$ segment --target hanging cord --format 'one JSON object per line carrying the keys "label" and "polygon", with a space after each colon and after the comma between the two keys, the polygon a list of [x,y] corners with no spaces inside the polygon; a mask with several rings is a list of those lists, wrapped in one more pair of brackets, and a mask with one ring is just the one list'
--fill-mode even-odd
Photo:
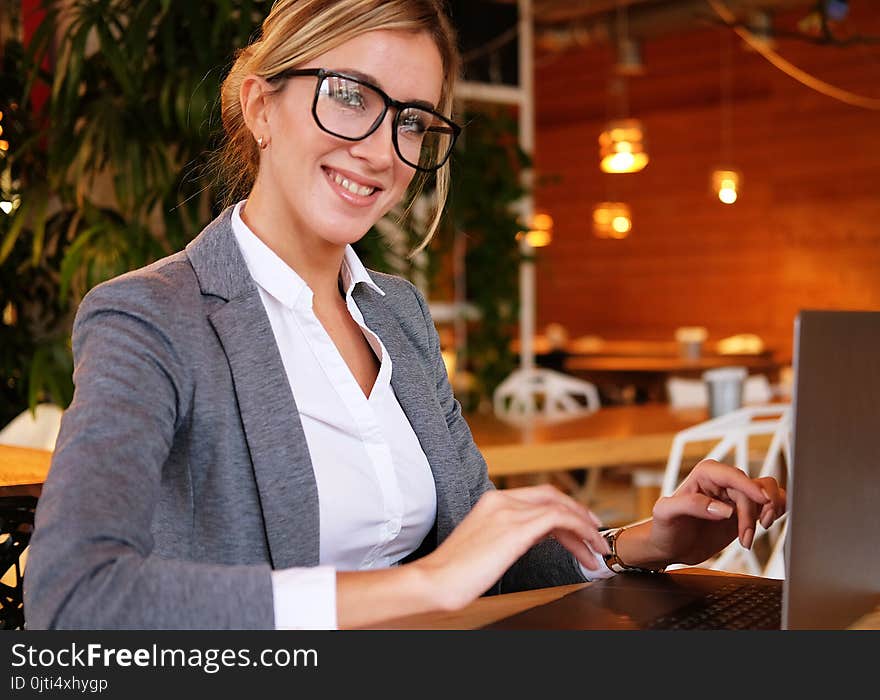
{"label": "hanging cord", "polygon": [[774,66],[802,84],[820,93],[850,105],[873,110],[880,110],[880,99],[863,96],[832,85],[806,72],[785,59],[759,39],[754,34],[744,27],[736,26],[736,19],[727,6],[720,0],[706,0],[708,4],[723,21],[729,26],[750,46]]}
{"label": "hanging cord", "polygon": [[[622,41],[628,40],[628,19],[626,9],[622,0],[617,0],[617,37],[618,51]],[[629,106],[626,76],[620,76],[620,96],[623,117],[628,119],[629,113]]]}
{"label": "hanging cord", "polygon": [[732,151],[732,85],[733,81],[732,68],[732,41],[729,33],[725,33],[720,46],[721,60],[720,84],[721,98],[721,159],[722,165],[727,162]]}

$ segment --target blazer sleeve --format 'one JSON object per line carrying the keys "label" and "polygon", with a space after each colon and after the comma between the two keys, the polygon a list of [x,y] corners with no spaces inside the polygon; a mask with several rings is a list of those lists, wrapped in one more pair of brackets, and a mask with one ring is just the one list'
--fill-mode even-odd
{"label": "blazer sleeve", "polygon": [[182,309],[170,280],[154,275],[122,278],[93,289],[81,304],[74,323],[73,338],[75,394],[71,406],[65,411],[49,474],[39,499],[24,583],[25,610],[28,629],[55,628],[203,629],[272,628],[274,624],[270,567],[266,565],[226,566],[160,558],[154,552],[151,524],[159,498],[162,471],[179,426],[186,419],[193,390],[191,375],[178,353],[174,333],[185,327],[187,309]]}
{"label": "blazer sleeve", "polygon": [[[449,432],[454,441],[469,491],[471,509],[486,491],[495,488],[489,477],[486,463],[474,441],[469,427],[462,414],[460,403],[454,396],[440,352],[439,337],[423,295],[413,285],[413,289],[425,319],[429,342],[428,358],[436,385],[436,393],[444,413]],[[587,580],[574,556],[554,539],[546,538],[528,550],[503,576],[490,593],[501,593],[582,582]]]}

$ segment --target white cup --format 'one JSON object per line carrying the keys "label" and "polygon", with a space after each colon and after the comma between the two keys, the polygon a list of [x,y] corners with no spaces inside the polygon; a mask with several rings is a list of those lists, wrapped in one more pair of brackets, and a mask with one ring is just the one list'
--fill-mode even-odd
{"label": "white cup", "polygon": [[682,357],[687,360],[698,360],[702,354],[703,345],[708,335],[707,328],[699,326],[686,326],[677,328],[675,332],[675,338],[679,345],[679,350]]}
{"label": "white cup", "polygon": [[722,367],[703,372],[703,379],[707,386],[709,411],[712,418],[734,411],[742,407],[744,386],[747,375],[746,367]]}

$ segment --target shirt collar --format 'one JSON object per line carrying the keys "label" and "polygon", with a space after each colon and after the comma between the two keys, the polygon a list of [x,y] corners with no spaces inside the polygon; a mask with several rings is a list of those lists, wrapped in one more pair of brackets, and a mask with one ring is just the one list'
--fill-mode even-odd
{"label": "shirt collar", "polygon": [[[247,200],[242,200],[235,205],[232,213],[231,224],[235,236],[251,275],[257,284],[286,307],[292,308],[301,294],[305,291],[311,292],[305,281],[250,229],[241,218],[240,211]],[[350,295],[356,284],[362,282],[384,296],[384,291],[376,285],[352,247],[347,244],[341,267],[341,276],[346,295]]]}
{"label": "shirt collar", "polygon": [[343,285],[347,296],[350,295],[356,284],[362,282],[373,289],[381,295],[385,295],[384,291],[373,281],[365,267],[357,255],[352,246],[346,245],[345,252],[341,268],[341,274]]}

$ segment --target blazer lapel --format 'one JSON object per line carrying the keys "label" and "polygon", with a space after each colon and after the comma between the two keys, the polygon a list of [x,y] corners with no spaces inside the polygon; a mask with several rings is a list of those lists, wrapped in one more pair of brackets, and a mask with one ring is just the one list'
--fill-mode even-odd
{"label": "blazer lapel", "polygon": [[226,300],[208,316],[228,359],[262,508],[272,565],[276,569],[298,566],[311,566],[319,564],[319,515],[317,486],[304,432],[270,323],[257,290],[239,250],[231,228],[231,208],[227,210],[186,248],[204,293]]}
{"label": "blazer lapel", "polygon": [[436,398],[436,387],[433,379],[426,374],[425,365],[434,358],[424,358],[424,352],[416,348],[405,335],[397,319],[388,308],[388,302],[377,292],[364,284],[357,284],[354,293],[356,302],[369,328],[380,336],[392,360],[391,385],[403,410],[415,432],[432,470],[437,497],[436,545],[444,540],[469,509],[469,499],[467,489],[459,474],[460,464],[456,447],[451,437],[440,405]]}

